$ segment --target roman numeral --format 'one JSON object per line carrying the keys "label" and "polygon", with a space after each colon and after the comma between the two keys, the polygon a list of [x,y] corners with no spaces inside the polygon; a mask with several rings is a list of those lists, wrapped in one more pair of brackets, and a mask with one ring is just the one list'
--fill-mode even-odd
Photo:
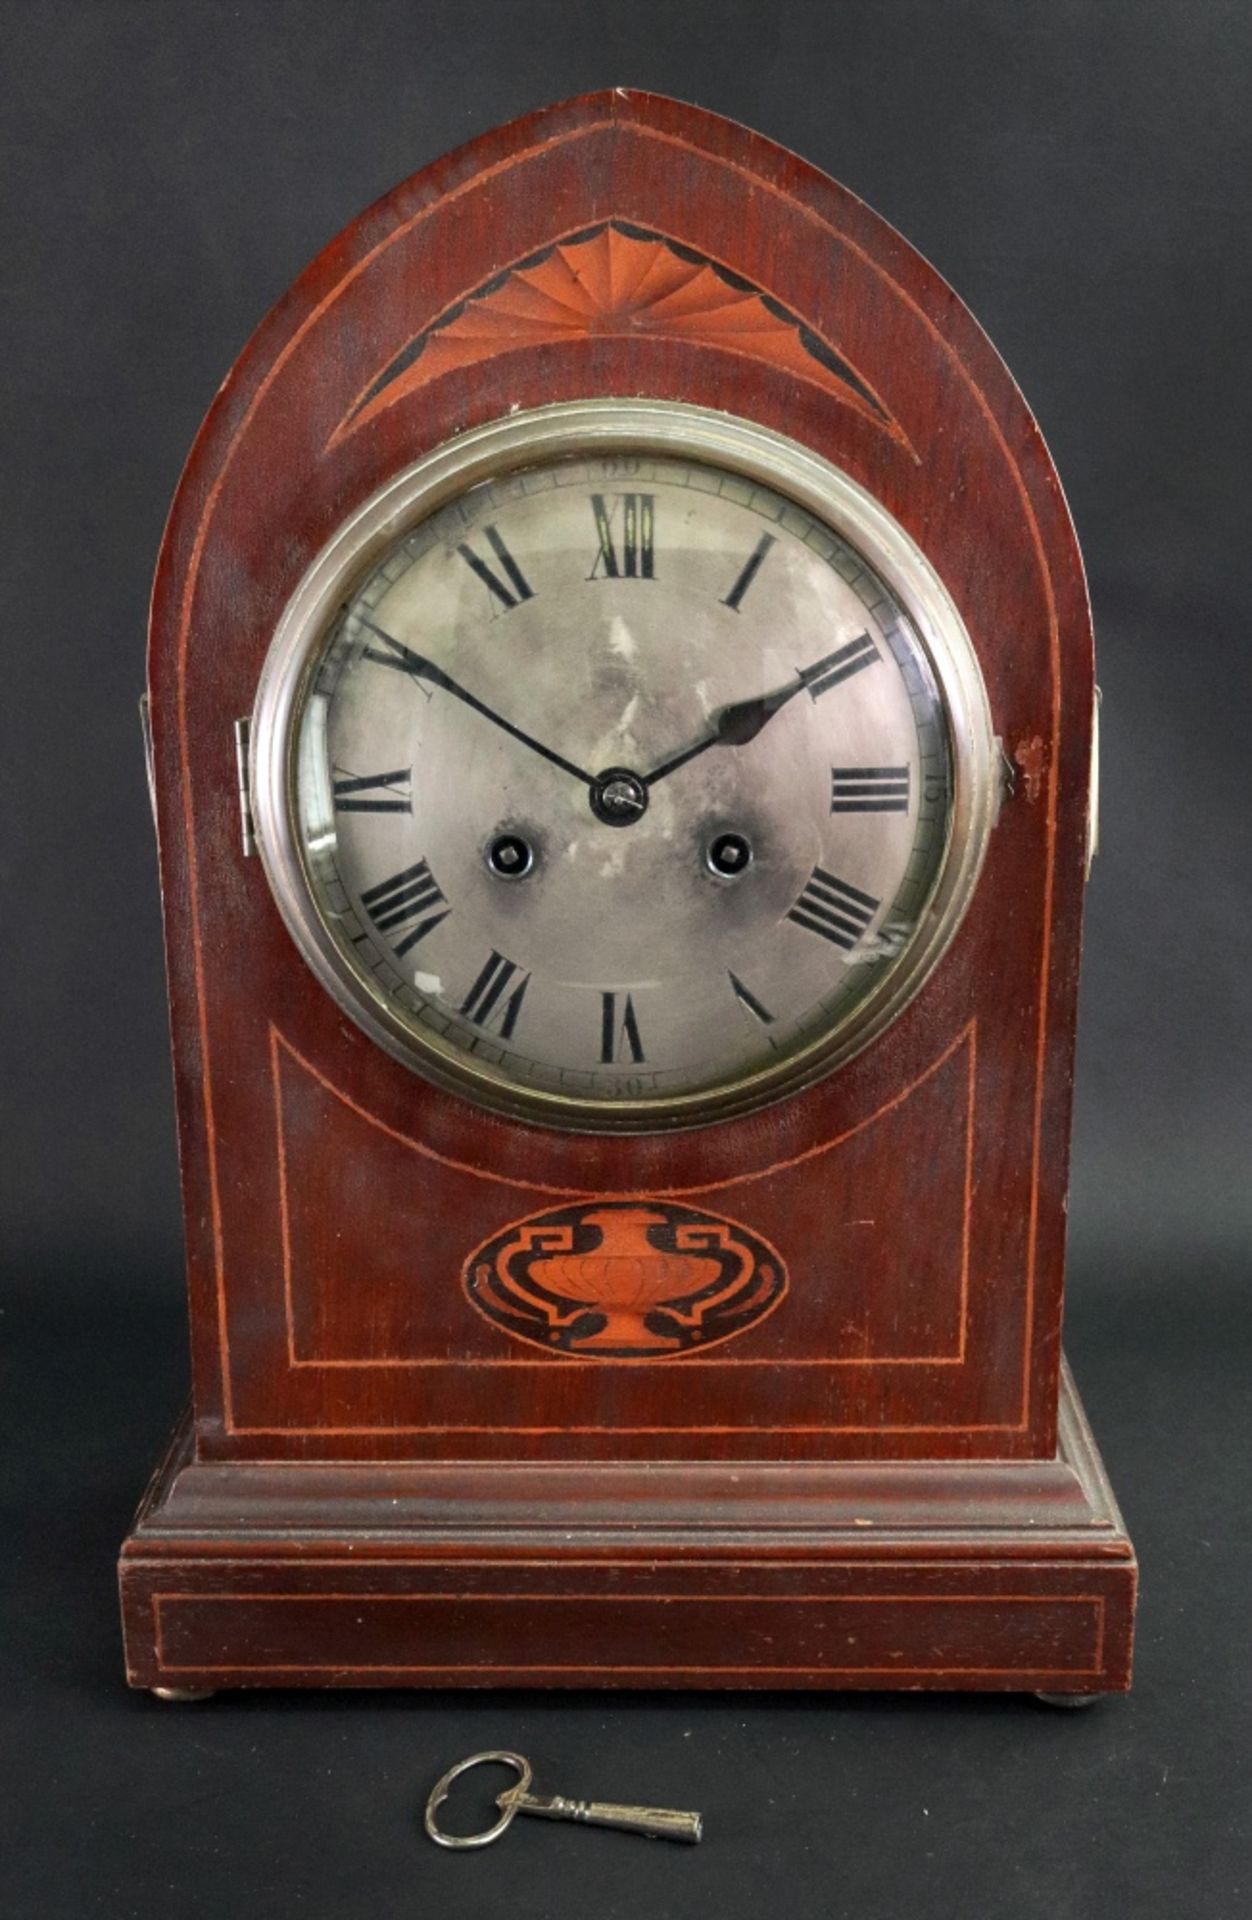
{"label": "roman numeral", "polygon": [[634,1064],[644,1063],[645,1056],[632,999],[628,992],[624,997],[624,1005],[619,1012],[617,991],[604,991],[602,995],[601,1043],[601,1064],[612,1064],[628,1055]]}
{"label": "roman numeral", "polygon": [[738,612],[745,594],[753,582],[769,550],[776,542],[776,536],[763,534],[742,569],[730,591],[721,604]]}
{"label": "roman numeral", "polygon": [[868,633],[864,633],[810,667],[800,671],[799,677],[814,700],[837,684],[879,660],[880,656],[874,643]]}
{"label": "roman numeral", "polygon": [[[605,578],[654,579],[654,495],[629,492],[616,496],[616,505],[610,509],[603,494],[592,494],[591,501],[599,545],[589,578],[595,580],[602,569]],[[613,522],[620,509],[622,528],[620,557],[613,530]]]}
{"label": "roman numeral", "polygon": [[728,970],[728,976],[733,992],[742,1006],[763,1025],[773,1024],[774,1016],[763,1004],[733,973]]}
{"label": "roman numeral", "polygon": [[493,949],[460,1008],[460,1012],[486,1031],[498,1022],[499,1036],[507,1042],[512,1036],[531,974],[521,972],[517,964]]}
{"label": "roman numeral", "polygon": [[403,938],[390,942],[397,957],[405,955],[447,917],[450,911],[444,895],[432,875],[425,859],[362,892],[361,902],[378,931],[389,936],[403,929]]}
{"label": "roman numeral", "polygon": [[866,932],[880,903],[877,899],[819,868],[815,869],[796,902],[786,916],[798,925],[819,935],[845,950],[851,950]]}
{"label": "roman numeral", "polygon": [[412,813],[411,783],[413,770],[406,768],[364,776],[347,775],[338,773],[332,782],[335,812],[386,813]]}
{"label": "roman numeral", "polygon": [[363,650],[361,656],[363,660],[389,667],[404,673],[413,673],[414,682],[428,700],[431,696],[429,684],[418,674],[413,672],[412,660],[408,649],[390,635],[383,633],[369,622],[365,622],[383,640],[390,651],[384,652],[380,648],[367,645]]}
{"label": "roman numeral", "polygon": [[911,770],[906,766],[887,767],[832,768],[831,813],[890,812],[908,812]]}
{"label": "roman numeral", "polygon": [[459,543],[457,551],[504,610],[511,610],[521,601],[534,597],[533,591],[494,524],[483,527],[484,535],[509,584],[500,578],[496,571],[466,543]]}

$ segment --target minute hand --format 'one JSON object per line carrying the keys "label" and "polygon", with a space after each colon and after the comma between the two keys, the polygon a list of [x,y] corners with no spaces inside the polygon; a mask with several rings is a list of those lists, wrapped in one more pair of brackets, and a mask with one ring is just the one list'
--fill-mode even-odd
{"label": "minute hand", "polygon": [[715,719],[713,731],[695,744],[681,751],[647,775],[644,784],[650,787],[711,747],[720,745],[741,746],[755,739],[773,715],[804,690],[810,689],[815,695],[844,676],[843,669],[855,670],[852,663],[860,664],[864,659],[868,636],[862,635],[807,667],[798,670],[796,678],[785,686],[763,695],[751,697],[721,709]]}
{"label": "minute hand", "polygon": [[572,776],[590,787],[594,784],[593,777],[495,711],[467,689],[463,687],[434,662],[410,649],[359,611],[354,617],[390,649],[388,654],[371,653],[371,657],[441,688],[489,720],[496,726]]}

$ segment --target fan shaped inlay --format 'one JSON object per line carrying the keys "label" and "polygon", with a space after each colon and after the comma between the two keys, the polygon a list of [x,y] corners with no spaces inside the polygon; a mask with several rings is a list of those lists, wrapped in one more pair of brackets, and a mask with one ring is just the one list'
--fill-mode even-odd
{"label": "fan shaped inlay", "polygon": [[371,382],[333,438],[341,439],[435,378],[513,350],[601,335],[634,335],[691,342],[738,354],[814,384],[867,416],[907,447],[907,438],[877,396],[846,359],[777,299],[730,269],[665,236],[616,219],[569,235],[503,270],[435,317]]}

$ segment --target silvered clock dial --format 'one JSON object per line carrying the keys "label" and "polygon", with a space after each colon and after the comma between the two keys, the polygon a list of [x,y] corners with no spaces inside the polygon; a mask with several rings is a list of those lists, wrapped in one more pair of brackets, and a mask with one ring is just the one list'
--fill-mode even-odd
{"label": "silvered clock dial", "polygon": [[356,1020],[413,1066],[490,1104],[558,1124],[640,1128],[693,1122],[760,1102],[833,1065],[896,1013],[946,943],[969,893],[991,812],[991,738],[977,667],[950,601],[900,528],[843,476],[774,434],[692,409],[604,403],[553,409],[472,435],[412,470],[340,532],[295,598],[272,649],[254,720],[257,825],[273,886],[302,949]]}

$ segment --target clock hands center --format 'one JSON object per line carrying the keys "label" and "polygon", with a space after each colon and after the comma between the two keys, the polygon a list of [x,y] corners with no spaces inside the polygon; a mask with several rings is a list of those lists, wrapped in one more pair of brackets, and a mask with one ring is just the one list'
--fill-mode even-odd
{"label": "clock hands center", "polygon": [[795,680],[766,694],[751,696],[720,709],[711,732],[643,776],[618,766],[593,776],[519,727],[458,682],[435,662],[416,652],[358,610],[354,617],[391,651],[383,654],[367,648],[365,655],[439,687],[587,787],[593,811],[606,825],[625,826],[639,819],[647,809],[651,787],[714,745],[745,746],[757,737],[771,718],[801,692],[817,685],[846,657],[847,647],[838,648],[806,668],[798,669]]}
{"label": "clock hands center", "polygon": [[667,760],[644,777],[644,786],[649,788],[710,748],[721,745],[742,746],[754,740],[772,717],[801,692],[812,687],[840,663],[847,651],[844,645],[809,666],[798,670],[796,678],[784,686],[762,695],[751,696],[722,708],[716,715],[711,732]]}
{"label": "clock hands center", "polygon": [[392,651],[387,655],[366,648],[366,656],[398,669],[440,688],[483,716],[500,729],[593,790],[599,785],[596,778],[510,721],[458,682],[436,663],[412,650],[358,610],[353,616]]}
{"label": "clock hands center", "polygon": [[463,686],[435,662],[414,651],[359,610],[353,617],[389,649],[385,654],[367,647],[365,656],[437,686],[477,712],[505,732],[588,787],[592,812],[605,824],[619,828],[635,823],[647,809],[648,793],[645,781],[629,769],[617,766],[593,776],[513,723]]}

